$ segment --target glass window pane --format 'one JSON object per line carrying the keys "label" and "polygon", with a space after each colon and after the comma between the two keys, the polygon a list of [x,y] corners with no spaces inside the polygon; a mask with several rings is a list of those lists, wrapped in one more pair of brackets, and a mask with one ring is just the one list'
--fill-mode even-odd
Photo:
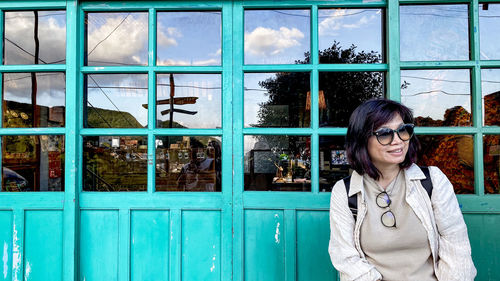
{"label": "glass window pane", "polygon": [[498,34],[500,34],[500,4],[480,3],[479,6],[479,20],[480,42],[480,58],[486,60],[496,60],[500,59],[500,45],[498,39]]}
{"label": "glass window pane", "polygon": [[158,12],[157,17],[158,30],[157,33],[157,65],[179,65],[183,66],[192,65],[198,66],[203,65],[221,65],[221,13],[216,11],[207,11],[205,12]]}
{"label": "glass window pane", "polygon": [[213,136],[163,136],[156,138],[156,191],[209,191],[207,192],[221,191],[221,138]]}
{"label": "glass window pane", "polygon": [[405,70],[401,72],[401,102],[413,110],[416,125],[437,127],[444,126],[472,126],[470,70]]}
{"label": "glass window pane", "polygon": [[[318,13],[319,45],[319,49],[320,63],[381,63],[383,58],[383,22],[384,18],[382,9],[319,9]],[[349,55],[341,55],[342,53],[349,51]]]}
{"label": "glass window pane", "polygon": [[310,137],[303,136],[269,135],[248,135],[244,137],[244,190],[273,191],[311,191],[311,172]]}
{"label": "glass window pane", "polygon": [[2,100],[3,104],[2,111],[4,128],[37,127],[64,127],[65,123],[65,73],[3,73],[3,91]]}
{"label": "glass window pane", "polygon": [[147,121],[148,86],[147,74],[89,74],[85,76],[87,85],[86,94],[86,98],[85,127],[94,128],[142,128],[147,127]]}
{"label": "glass window pane", "polygon": [[474,193],[474,166],[473,139],[473,135],[419,135],[418,138],[421,144],[421,149],[418,164],[422,166],[437,166],[443,171],[450,180],[454,187],[455,193],[460,194],[469,194]]}
{"label": "glass window pane", "polygon": [[127,13],[86,13],[86,37],[85,64],[91,66],[99,65],[103,66],[110,65],[148,65],[148,13],[129,12]]}
{"label": "glass window pane", "polygon": [[384,72],[319,72],[319,117],[320,127],[325,127],[329,126],[336,127],[347,127],[350,116],[356,107],[366,100],[373,98],[383,97],[385,92],[384,81]]}
{"label": "glass window pane", "polygon": [[2,187],[1,191],[8,191],[12,192],[19,191],[64,191],[64,169],[65,149],[64,136],[60,135],[23,135],[19,136],[2,136]]}
{"label": "glass window pane", "polygon": [[281,72],[279,73],[246,73],[244,77],[245,81],[244,100],[244,117],[245,127],[310,127],[310,121],[311,100],[310,89],[310,73],[306,72]]}
{"label": "glass window pane", "polygon": [[500,194],[500,135],[487,135],[483,137],[484,159],[484,181],[485,193],[490,194]]}
{"label": "glass window pane", "polygon": [[[310,10],[245,10],[245,19],[245,64],[281,64],[304,63],[309,63],[310,43]],[[307,53],[305,58],[304,53]]]}
{"label": "glass window pane", "polygon": [[83,191],[147,191],[147,137],[143,136],[83,136]]}
{"label": "glass window pane", "polygon": [[345,147],[345,136],[320,136],[319,139],[319,181],[320,191],[329,193],[336,182],[350,175],[350,169],[347,159]]}
{"label": "glass window pane", "polygon": [[485,126],[500,126],[500,69],[482,69],[481,72],[483,104],[483,122]]}
{"label": "glass window pane", "polygon": [[66,56],[66,11],[13,11],[4,13],[4,26],[5,30],[4,39],[4,64],[64,64]]}
{"label": "glass window pane", "polygon": [[221,75],[217,74],[157,74],[157,103],[156,107],[157,115],[157,128],[221,128]]}
{"label": "glass window pane", "polygon": [[451,60],[469,60],[468,5],[462,4],[456,5],[409,5],[400,7],[400,57],[402,61],[428,61]]}

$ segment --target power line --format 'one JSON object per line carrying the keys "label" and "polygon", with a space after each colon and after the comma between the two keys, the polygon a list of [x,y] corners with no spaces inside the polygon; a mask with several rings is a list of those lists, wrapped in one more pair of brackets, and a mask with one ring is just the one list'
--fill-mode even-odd
{"label": "power line", "polygon": [[93,80],[96,85],[98,86],[101,91],[111,103],[117,110],[125,121],[127,121],[131,127],[134,127],[132,123],[126,118],[122,111],[120,111],[118,107],[116,105],[109,97],[102,88],[100,88],[96,80],[90,75],[88,75],[89,78]]}
{"label": "power line", "polygon": [[107,122],[107,124],[109,127],[110,128],[112,127],[110,123],[105,119],[93,105],[87,100],[87,102],[91,107],[98,115],[100,118],[101,116],[101,120],[102,118],[106,124]]}
{"label": "power line", "polygon": [[469,81],[453,80],[440,79],[430,78],[414,76],[410,76],[402,75],[401,77],[411,78],[423,80],[436,81],[450,82],[463,83],[470,84],[470,82]]}
{"label": "power line", "polygon": [[88,52],[88,55],[90,55],[101,43],[109,38],[123,23],[130,15],[132,13],[128,13],[124,18],[109,34],[103,39],[96,44],[90,52]]}
{"label": "power line", "polygon": [[[5,20],[8,20],[16,18],[34,18],[34,15],[30,16],[31,15],[28,15],[24,16],[15,16],[5,17]],[[40,17],[44,17],[58,15],[66,15],[66,13],[64,12],[60,13],[56,13],[41,15],[37,16],[40,18]],[[8,13],[12,13],[10,12],[6,12],[6,14]]]}
{"label": "power line", "polygon": [[420,92],[414,94],[402,95],[400,96],[405,97],[412,97],[416,96],[429,94],[438,92],[442,93],[446,95],[455,96],[470,96],[470,94],[454,94],[441,90],[430,90],[432,91]]}

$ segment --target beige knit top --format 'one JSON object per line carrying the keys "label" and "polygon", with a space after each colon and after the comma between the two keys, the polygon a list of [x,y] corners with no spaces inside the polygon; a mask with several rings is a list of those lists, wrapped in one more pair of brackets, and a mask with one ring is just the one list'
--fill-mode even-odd
{"label": "beige knit top", "polygon": [[[384,190],[376,181],[365,174],[364,179],[367,213],[360,230],[360,242],[367,259],[382,275],[384,280],[417,280],[421,281],[430,280],[437,280],[434,273],[432,256],[426,232],[422,224],[405,199],[406,189],[404,173],[400,172],[396,178],[387,186],[386,191],[392,201],[389,207],[381,208],[376,203],[376,196]],[[396,218],[396,227],[387,227],[382,224],[381,219],[382,214],[390,209]]]}

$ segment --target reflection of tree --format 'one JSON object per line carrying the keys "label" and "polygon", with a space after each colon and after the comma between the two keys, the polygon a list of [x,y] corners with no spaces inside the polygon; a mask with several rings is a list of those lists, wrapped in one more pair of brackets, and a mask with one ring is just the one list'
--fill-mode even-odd
{"label": "reflection of tree", "polygon": [[[320,121],[322,126],[346,126],[351,112],[362,102],[371,98],[379,97],[382,93],[383,87],[383,75],[379,72],[322,72],[319,80],[320,100]],[[310,108],[307,104],[310,97],[308,93],[310,90],[309,73],[299,72],[277,73],[275,77],[259,82],[259,85],[267,90],[268,100],[260,104],[258,126],[279,126],[283,124],[294,127],[309,126]],[[345,49],[341,48],[340,43],[334,42],[331,47],[319,52],[320,63],[355,64],[379,63],[382,56],[376,52],[357,52],[355,44]],[[304,61],[296,61],[296,64],[310,63],[310,54],[306,52]],[[285,110],[278,105],[288,105],[291,109]]]}

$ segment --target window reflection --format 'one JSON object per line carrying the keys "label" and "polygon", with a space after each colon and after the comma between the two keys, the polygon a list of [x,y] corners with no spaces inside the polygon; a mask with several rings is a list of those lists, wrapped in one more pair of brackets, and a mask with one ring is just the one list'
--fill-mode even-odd
{"label": "window reflection", "polygon": [[405,70],[401,72],[401,102],[413,110],[415,118],[416,125],[437,127],[444,126],[472,126],[470,70]]}
{"label": "window reflection", "polygon": [[500,135],[487,135],[483,137],[484,159],[484,181],[485,193],[490,194],[500,194]]}
{"label": "window reflection", "polygon": [[2,191],[14,192],[19,191],[64,191],[64,164],[65,154],[64,136],[60,135],[23,135],[19,136],[2,136]]}
{"label": "window reflection", "polygon": [[217,11],[207,11],[205,12],[159,12],[157,15],[157,22],[158,26],[157,35],[157,65],[221,65],[221,13]]}
{"label": "window reflection", "polygon": [[310,89],[310,74],[302,72],[281,72],[279,73],[246,73],[244,77],[245,79],[244,104],[244,117],[245,127],[310,127],[310,121],[311,100]]}
{"label": "window reflection", "polygon": [[464,4],[459,4],[455,5],[408,5],[400,7],[400,58],[404,61],[414,61],[465,60],[469,60],[468,6]]}
{"label": "window reflection", "polygon": [[496,60],[500,59],[500,43],[498,40],[498,35],[500,32],[500,4],[486,3],[479,3],[479,20],[480,42],[480,55],[481,59],[490,60]]}
{"label": "window reflection", "polygon": [[366,100],[384,96],[384,73],[380,72],[320,72],[319,77],[319,119],[321,127],[331,126],[336,127],[347,127],[350,115],[356,107]]}
{"label": "window reflection", "polygon": [[[319,9],[318,14],[318,23],[320,58],[320,63],[361,63],[363,62],[350,60],[348,56],[341,57],[339,53],[341,49],[356,51],[360,53],[362,52],[367,56],[371,56],[371,60],[363,63],[381,63],[383,51],[383,20],[384,18],[382,9]],[[334,53],[341,61],[332,61],[331,57]]]}
{"label": "window reflection", "polygon": [[304,53],[310,53],[310,10],[246,10],[244,15],[245,17],[245,45],[245,64],[279,64],[302,63],[310,63],[307,61],[297,61],[303,59]]}
{"label": "window reflection", "polygon": [[156,191],[209,191],[207,192],[221,191],[221,138],[212,136],[165,136],[156,138]]}
{"label": "window reflection", "polygon": [[88,191],[147,191],[147,137],[143,136],[85,136],[83,139],[83,190]]}
{"label": "window reflection", "polygon": [[489,126],[500,126],[500,69],[482,69],[481,71],[483,106],[483,121],[484,125]]}
{"label": "window reflection", "polygon": [[445,173],[452,183],[457,194],[474,193],[474,166],[473,139],[473,135],[419,135],[418,138],[421,144],[421,149],[418,164],[424,166],[437,166]]}
{"label": "window reflection", "polygon": [[5,31],[4,38],[4,64],[64,64],[66,55],[66,11],[13,11],[4,13],[4,27]]}
{"label": "window reflection", "polygon": [[297,191],[310,191],[311,187],[311,169],[310,137],[296,136],[258,135],[253,136],[247,135],[244,139],[244,186],[245,190]]}
{"label": "window reflection", "polygon": [[2,100],[3,104],[2,111],[4,128],[37,127],[64,127],[65,121],[65,73],[3,73],[3,91]]}
{"label": "window reflection", "polygon": [[86,27],[85,64],[90,66],[99,65],[103,66],[110,65],[148,65],[148,14],[136,12],[118,13],[93,13],[86,13],[85,23]]}
{"label": "window reflection", "polygon": [[319,167],[320,175],[319,179],[320,187],[320,191],[329,193],[336,182],[350,175],[350,169],[347,158],[345,147],[345,136],[319,136]]}
{"label": "window reflection", "polygon": [[147,126],[147,103],[148,99],[147,74],[90,74],[85,76],[86,88],[86,100],[85,127],[94,128],[142,128]]}
{"label": "window reflection", "polygon": [[221,128],[221,75],[217,74],[157,74],[157,103],[156,107],[157,115],[157,128]]}

